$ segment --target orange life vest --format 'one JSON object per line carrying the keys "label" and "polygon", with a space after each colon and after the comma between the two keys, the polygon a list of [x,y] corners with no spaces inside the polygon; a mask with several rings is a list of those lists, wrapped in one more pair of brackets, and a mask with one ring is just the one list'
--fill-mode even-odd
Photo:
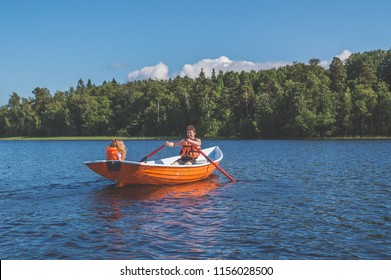
{"label": "orange life vest", "polygon": [[107,147],[106,150],[106,160],[119,160],[118,155],[119,151],[118,148],[114,147]]}
{"label": "orange life vest", "polygon": [[181,151],[180,152],[180,156],[182,157],[186,157],[194,159],[197,159],[200,154],[189,142],[185,140],[182,145]]}

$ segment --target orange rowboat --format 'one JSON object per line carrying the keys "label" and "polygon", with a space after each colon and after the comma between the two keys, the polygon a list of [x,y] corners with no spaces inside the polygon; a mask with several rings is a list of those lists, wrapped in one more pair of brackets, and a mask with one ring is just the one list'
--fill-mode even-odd
{"label": "orange rowboat", "polygon": [[[190,165],[170,165],[176,160],[180,158],[179,156],[172,157],[144,162],[128,161],[116,161],[108,160],[88,161],[84,162],[88,167],[98,174],[112,181],[116,182],[118,186],[133,185],[167,185],[188,183],[198,181],[207,178],[213,173],[216,168],[216,166],[210,162],[202,154],[196,159],[196,164]],[[216,146],[202,150],[205,155],[217,165],[223,159],[223,154],[219,147]]]}

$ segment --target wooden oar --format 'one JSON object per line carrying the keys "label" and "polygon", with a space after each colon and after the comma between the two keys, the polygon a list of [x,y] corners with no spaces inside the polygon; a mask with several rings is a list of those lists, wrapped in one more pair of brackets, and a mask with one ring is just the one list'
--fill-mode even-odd
{"label": "wooden oar", "polygon": [[164,143],[162,146],[161,146],[157,149],[152,152],[139,161],[140,162],[144,162],[149,158],[151,157],[166,146]]}
{"label": "wooden oar", "polygon": [[199,148],[193,143],[189,141],[186,142],[188,142],[199,152],[210,162],[220,171],[228,178],[233,182],[236,182],[236,180],[226,172],[212,160]]}

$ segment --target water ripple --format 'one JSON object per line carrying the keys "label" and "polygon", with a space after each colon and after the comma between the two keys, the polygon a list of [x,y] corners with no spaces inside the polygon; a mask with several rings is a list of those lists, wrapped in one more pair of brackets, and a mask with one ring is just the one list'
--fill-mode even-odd
{"label": "water ripple", "polygon": [[[0,219],[0,239],[2,246],[0,253],[1,259],[391,259],[389,233],[391,229],[390,201],[391,195],[391,162],[388,155],[391,148],[391,141],[207,141],[204,145],[218,145],[226,153],[221,166],[239,181],[233,184],[218,171],[207,180],[192,184],[148,187],[142,186],[118,188],[106,180],[89,171],[81,162],[99,156],[99,152],[107,143],[99,141],[83,142],[73,141],[61,143],[28,141],[0,143],[0,150],[5,161],[0,163]],[[131,141],[130,157],[141,158],[160,143],[153,141]],[[22,162],[10,160],[15,149],[26,155]],[[44,159],[36,151],[42,149],[42,144],[48,152],[48,158]],[[24,173],[17,172],[22,163],[26,167]],[[76,151],[73,158],[69,158],[69,150]]]}

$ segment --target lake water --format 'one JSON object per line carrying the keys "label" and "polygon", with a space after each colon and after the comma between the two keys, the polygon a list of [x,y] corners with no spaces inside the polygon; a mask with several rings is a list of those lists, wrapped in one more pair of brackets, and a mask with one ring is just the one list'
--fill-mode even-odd
{"label": "lake water", "polygon": [[[0,259],[391,259],[391,141],[231,141],[203,140],[203,148],[218,145],[225,154],[220,166],[239,182],[233,184],[217,170],[208,180],[188,185],[147,187],[142,186],[118,188],[86,167],[83,161],[103,158],[108,141],[0,141]],[[139,160],[160,146],[163,141],[126,141],[129,160]],[[153,158],[177,155],[179,148],[166,147]]]}

